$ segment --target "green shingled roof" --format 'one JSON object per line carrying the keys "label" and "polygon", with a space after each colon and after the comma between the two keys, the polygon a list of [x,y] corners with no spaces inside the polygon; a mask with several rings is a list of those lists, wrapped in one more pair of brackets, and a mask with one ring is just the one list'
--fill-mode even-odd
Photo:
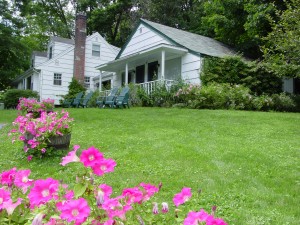
{"label": "green shingled roof", "polygon": [[218,57],[230,56],[238,54],[233,49],[226,45],[222,43],[211,38],[196,34],[181,30],[153,22],[141,18],[141,22],[145,25],[152,28],[171,41],[179,46],[184,47],[188,49],[192,52],[199,53],[206,55]]}

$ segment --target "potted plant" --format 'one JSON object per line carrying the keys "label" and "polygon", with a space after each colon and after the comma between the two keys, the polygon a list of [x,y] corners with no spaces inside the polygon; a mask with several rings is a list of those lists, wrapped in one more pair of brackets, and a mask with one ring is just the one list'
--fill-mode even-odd
{"label": "potted plant", "polygon": [[23,113],[23,114],[28,113],[32,113],[33,117],[37,118],[38,117],[41,115],[41,112],[53,112],[54,106],[54,101],[53,99],[49,99],[43,100],[40,102],[33,98],[22,98],[19,100],[19,104],[17,105],[17,109]]}
{"label": "potted plant", "polygon": [[56,112],[52,112],[48,113],[42,110],[40,117],[36,118],[32,117],[31,113],[26,114],[25,116],[19,115],[12,124],[15,128],[8,134],[13,136],[13,142],[18,139],[24,142],[24,151],[29,155],[39,155],[37,156],[47,155],[51,154],[51,149],[57,149],[68,148],[70,143],[71,135],[71,127],[73,119],[69,117],[69,113],[66,111]]}

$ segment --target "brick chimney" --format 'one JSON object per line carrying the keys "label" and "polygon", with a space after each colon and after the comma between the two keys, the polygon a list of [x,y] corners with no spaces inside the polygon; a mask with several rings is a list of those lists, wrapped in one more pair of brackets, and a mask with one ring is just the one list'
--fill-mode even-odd
{"label": "brick chimney", "polygon": [[74,59],[74,78],[78,80],[81,84],[84,84],[85,68],[85,53],[86,33],[86,15],[83,13],[79,13],[76,15],[75,30],[75,38]]}

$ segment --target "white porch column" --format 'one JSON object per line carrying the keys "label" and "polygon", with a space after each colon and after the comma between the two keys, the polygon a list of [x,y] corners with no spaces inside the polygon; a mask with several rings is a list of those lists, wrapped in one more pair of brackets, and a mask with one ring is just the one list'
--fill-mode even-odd
{"label": "white porch column", "polygon": [[161,80],[164,80],[165,78],[165,50],[162,50],[161,57]]}
{"label": "white porch column", "polygon": [[125,86],[128,86],[128,63],[126,63],[125,68]]}
{"label": "white porch column", "polygon": [[100,69],[99,82],[99,91],[102,91],[102,72]]}

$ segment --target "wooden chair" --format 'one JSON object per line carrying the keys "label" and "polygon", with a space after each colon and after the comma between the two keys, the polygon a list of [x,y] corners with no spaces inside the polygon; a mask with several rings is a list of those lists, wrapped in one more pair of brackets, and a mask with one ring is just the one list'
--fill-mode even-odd
{"label": "wooden chair", "polygon": [[123,107],[121,108],[126,108],[126,105],[129,109],[129,89],[130,91],[129,87],[124,87],[120,93],[116,98],[115,103],[115,107],[118,108]]}
{"label": "wooden chair", "polygon": [[93,92],[90,92],[82,99],[81,100],[79,103],[78,107],[81,107],[86,108],[88,103],[90,100],[93,94]]}
{"label": "wooden chair", "polygon": [[107,105],[113,107],[115,101],[116,95],[118,91],[118,88],[114,87],[116,88],[111,89],[111,90],[108,96],[101,96],[97,98],[96,105],[100,108],[102,108],[106,106]]}
{"label": "wooden chair", "polygon": [[72,106],[74,101],[76,100],[77,101],[76,99],[81,99],[84,93],[85,92],[80,92],[76,94],[75,98],[68,99],[64,99],[64,102],[62,103],[62,107],[68,107],[68,108]]}

